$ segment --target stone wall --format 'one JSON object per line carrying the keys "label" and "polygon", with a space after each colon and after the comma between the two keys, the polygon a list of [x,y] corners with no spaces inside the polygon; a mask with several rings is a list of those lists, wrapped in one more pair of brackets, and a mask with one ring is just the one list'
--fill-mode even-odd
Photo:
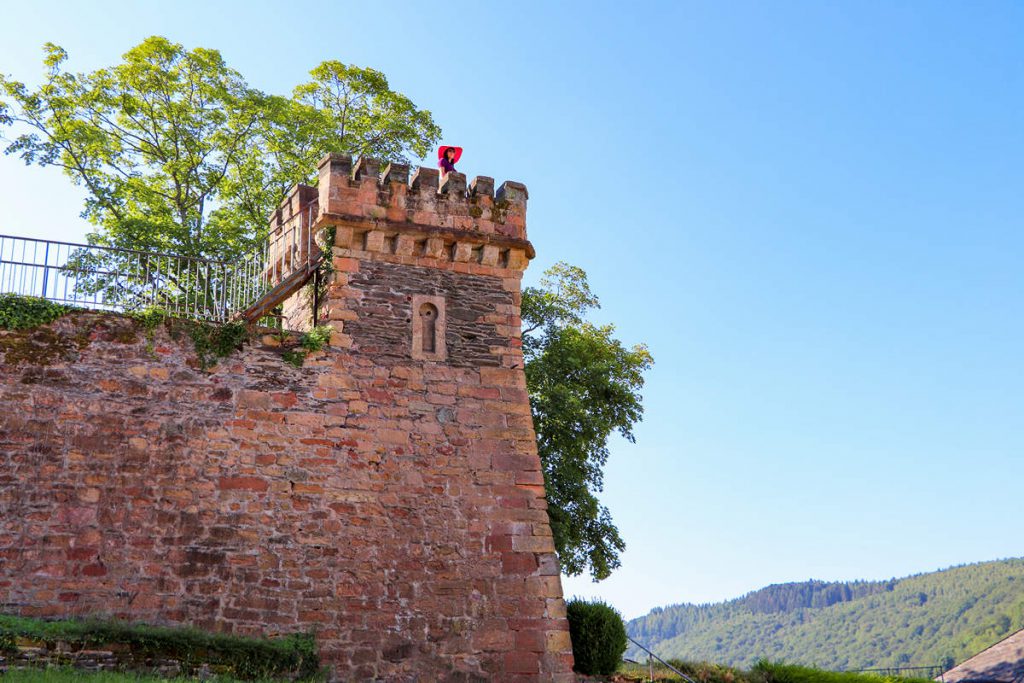
{"label": "stone wall", "polygon": [[[474,181],[478,194],[459,188],[431,192],[409,200],[414,191],[385,171],[379,178],[342,157],[324,160],[318,193],[297,189],[297,214],[317,212],[308,228],[335,232],[331,271],[319,314],[336,329],[330,349],[313,354],[300,369],[284,363],[273,339],[253,343],[208,371],[200,368],[188,337],[158,328],[151,339],[130,320],[110,314],[74,313],[38,331],[0,333],[0,611],[36,616],[107,615],[156,623],[186,623],[210,629],[267,635],[315,629],[323,658],[338,680],[571,681],[571,648],[525,382],[519,336],[520,276],[533,250],[525,240],[525,187],[506,183],[501,199],[487,194],[487,179]],[[437,346],[426,350],[416,316],[420,304],[439,313]],[[500,210],[474,216],[473,207],[497,204]]]}

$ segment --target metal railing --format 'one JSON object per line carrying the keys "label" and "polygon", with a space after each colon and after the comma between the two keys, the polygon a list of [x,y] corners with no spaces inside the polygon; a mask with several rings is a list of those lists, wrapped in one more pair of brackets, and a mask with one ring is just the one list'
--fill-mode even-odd
{"label": "metal railing", "polygon": [[320,257],[320,248],[315,242],[311,229],[314,206],[307,215],[297,218],[291,225],[272,231],[264,243],[239,260],[230,262],[156,252],[6,235],[0,235],[0,292],[39,297],[53,301],[86,308],[130,312],[157,306],[174,316],[222,322],[237,317],[257,304],[281,283],[287,280],[298,281]]}
{"label": "metal railing", "polygon": [[656,660],[663,666],[679,676],[685,681],[689,683],[696,683],[695,680],[655,654],[649,649],[632,638],[627,636],[627,639],[637,647],[647,653],[648,657],[647,666],[651,669],[650,676],[653,682],[653,673],[652,662]]}
{"label": "metal railing", "polygon": [[927,678],[938,681],[944,681],[944,675],[948,668],[941,665],[934,665],[930,666],[900,666],[849,670],[855,673],[870,673],[878,676],[893,677],[910,677]]}

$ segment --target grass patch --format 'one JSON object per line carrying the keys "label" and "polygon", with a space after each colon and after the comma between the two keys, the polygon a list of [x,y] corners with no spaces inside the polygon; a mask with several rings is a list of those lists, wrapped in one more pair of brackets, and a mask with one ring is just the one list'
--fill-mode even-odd
{"label": "grass patch", "polygon": [[[807,667],[761,661],[749,671],[708,663],[687,662],[671,659],[670,664],[698,683],[933,683],[930,679],[878,675],[863,673],[826,671]],[[636,663],[625,663],[618,671],[630,681],[651,681],[647,664]],[[675,682],[685,680],[662,665],[655,663],[653,669],[654,681]]]}
{"label": "grass patch", "polygon": [[766,683],[932,683],[930,678],[910,678],[891,676],[882,676],[864,673],[842,672],[834,672],[824,671],[807,667],[764,662],[759,662],[753,671],[763,674]]}
{"label": "grass patch", "polygon": [[[4,683],[77,683],[81,682],[90,683],[195,683],[196,678],[192,677],[164,678],[158,676],[111,672],[87,672],[70,668],[51,668],[49,669],[11,669],[2,675]],[[223,676],[212,676],[204,679],[208,683],[233,683],[239,679]]]}
{"label": "grass patch", "polygon": [[49,647],[62,641],[74,648],[99,648],[105,645],[128,645],[133,655],[171,658],[180,662],[186,670],[203,663],[219,666],[227,674],[247,680],[284,677],[294,673],[304,679],[312,678],[320,667],[313,634],[296,634],[274,639],[251,638],[203,631],[185,627],[161,627],[112,621],[46,621],[23,617],[0,615],[0,652],[12,652],[19,641],[42,643]]}

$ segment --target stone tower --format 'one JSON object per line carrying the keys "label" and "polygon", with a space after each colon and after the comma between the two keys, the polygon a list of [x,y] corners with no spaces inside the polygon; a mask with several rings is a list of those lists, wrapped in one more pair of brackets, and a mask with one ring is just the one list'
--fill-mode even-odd
{"label": "stone tower", "polygon": [[[492,179],[451,174],[440,185],[436,170],[409,168],[332,155],[320,163],[318,187],[296,187],[273,217],[272,233],[296,226],[330,248],[330,273],[285,303],[292,328],[318,322],[335,327],[331,346],[292,368],[270,341],[250,344],[211,368],[198,361],[194,345],[172,327],[143,331],[131,319],[109,313],[75,312],[42,329],[0,333],[0,611],[44,617],[101,616],[267,636],[314,629],[321,656],[336,681],[574,681],[569,634],[525,382],[520,334],[520,278],[533,252],[525,231],[526,188],[506,181],[495,193]],[[309,255],[294,247],[274,256],[298,264]]]}
{"label": "stone tower", "polygon": [[[416,482],[400,487],[403,513],[415,517],[429,547],[446,548],[440,555],[428,551],[412,565],[402,543],[381,554],[382,567],[400,584],[419,587],[426,600],[409,614],[454,620],[471,635],[464,641],[479,672],[499,680],[571,680],[571,649],[524,376],[520,331],[521,277],[535,251],[526,238],[526,186],[508,181],[496,189],[493,178],[477,177],[467,185],[465,175],[455,172],[440,180],[436,169],[417,168],[410,179],[408,166],[362,159],[354,164],[348,156],[330,155],[321,161],[317,188],[296,186],[274,219],[273,229],[283,229],[298,220],[332,250],[330,274],[314,296],[310,286],[285,303],[289,327],[302,330],[316,320],[334,327],[332,345],[341,349],[337,363],[372,366],[374,375],[359,380],[371,387],[372,406],[357,398],[362,426],[376,434],[380,449],[402,443],[396,479]],[[346,387],[338,387],[338,398],[346,397]]]}

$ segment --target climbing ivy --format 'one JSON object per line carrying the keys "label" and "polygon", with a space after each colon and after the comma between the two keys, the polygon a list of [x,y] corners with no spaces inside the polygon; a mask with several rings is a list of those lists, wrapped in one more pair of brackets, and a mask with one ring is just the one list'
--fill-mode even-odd
{"label": "climbing ivy", "polygon": [[7,293],[0,295],[0,329],[11,330],[20,330],[33,328],[52,322],[73,309],[69,306],[56,303],[40,298]]}
{"label": "climbing ivy", "polygon": [[249,331],[245,323],[236,321],[218,325],[203,323],[190,323],[190,329],[189,333],[194,345],[201,367],[205,370],[216,364],[219,359],[224,358],[239,349],[249,337]]}
{"label": "climbing ivy", "polygon": [[129,314],[131,318],[141,325],[145,333],[147,352],[152,355],[155,351],[154,345],[155,339],[155,332],[158,327],[166,323],[169,316],[166,310],[158,307],[150,307],[140,311]]}
{"label": "climbing ivy", "polygon": [[193,343],[200,365],[204,370],[213,367],[219,359],[226,357],[240,348],[249,337],[249,331],[244,322],[231,322],[224,324],[216,324],[178,319],[173,319],[167,311],[158,307],[150,307],[128,315],[145,330],[148,352],[153,353],[156,328],[170,325],[169,330],[173,338],[179,339],[184,328]]}
{"label": "climbing ivy", "polygon": [[302,367],[306,356],[314,352],[321,350],[325,345],[329,344],[333,328],[325,325],[315,327],[311,330],[303,335],[300,341],[298,348],[285,350],[283,354],[283,359],[296,367]]}

